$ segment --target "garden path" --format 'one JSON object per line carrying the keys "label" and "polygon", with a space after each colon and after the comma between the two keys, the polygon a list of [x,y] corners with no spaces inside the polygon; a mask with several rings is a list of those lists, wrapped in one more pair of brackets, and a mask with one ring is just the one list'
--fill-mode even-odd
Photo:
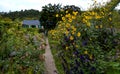
{"label": "garden path", "polygon": [[48,40],[47,36],[46,38],[46,42],[47,46],[46,44],[45,55],[45,61],[46,73],[44,74],[58,74],[57,71],[54,61],[53,56],[51,52]]}

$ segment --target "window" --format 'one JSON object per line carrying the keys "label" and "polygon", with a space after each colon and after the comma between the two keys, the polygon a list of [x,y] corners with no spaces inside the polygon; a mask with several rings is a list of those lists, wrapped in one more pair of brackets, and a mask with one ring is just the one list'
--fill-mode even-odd
{"label": "window", "polygon": [[36,25],[31,25],[32,28],[36,28]]}

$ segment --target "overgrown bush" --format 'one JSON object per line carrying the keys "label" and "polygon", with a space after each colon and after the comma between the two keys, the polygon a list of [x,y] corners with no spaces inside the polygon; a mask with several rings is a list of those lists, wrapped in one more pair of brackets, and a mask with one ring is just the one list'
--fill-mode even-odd
{"label": "overgrown bush", "polygon": [[[108,71],[111,70],[117,71],[118,74],[119,72],[119,66],[118,55],[117,58],[115,58],[116,54],[116,50],[119,50],[120,36],[120,34],[116,33],[113,27],[110,28],[110,27],[106,26],[105,27],[105,22],[109,23],[111,27],[111,16],[110,18],[108,15],[112,13],[111,12],[109,13],[102,12],[102,9],[99,13],[99,11],[90,11],[92,10],[85,12],[80,15],[76,14],[79,12],[72,12],[72,14],[65,12],[68,13],[64,16],[62,16],[62,21],[59,22],[57,28],[54,29],[49,32],[50,38],[55,40],[58,41],[59,41],[58,50],[58,54],[61,62],[63,66],[64,70],[66,74],[95,74],[108,73]],[[111,63],[112,62],[116,62],[111,66],[113,67],[115,63],[117,65],[116,69],[110,68],[109,70],[107,69],[110,67]],[[108,10],[103,8],[103,11],[107,11]],[[106,22],[104,21],[105,17],[106,19]]]}
{"label": "overgrown bush", "polygon": [[41,57],[44,52],[44,50],[42,49],[40,49],[40,44],[41,46],[44,42],[40,39],[44,39],[42,35],[37,32],[39,31],[32,28],[30,29],[22,28],[22,25],[18,23],[10,21],[7,21],[7,22],[3,20],[0,20],[0,74],[31,74],[35,73],[42,74],[44,73],[44,63],[43,65],[44,59],[41,59]]}

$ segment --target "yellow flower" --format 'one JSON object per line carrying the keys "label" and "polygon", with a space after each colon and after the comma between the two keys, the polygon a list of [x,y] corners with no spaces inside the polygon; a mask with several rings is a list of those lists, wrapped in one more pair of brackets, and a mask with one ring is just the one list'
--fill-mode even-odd
{"label": "yellow flower", "polygon": [[68,13],[68,11],[65,12]]}
{"label": "yellow flower", "polygon": [[80,31],[79,33],[78,31],[77,36],[80,37],[81,35]]}
{"label": "yellow flower", "polygon": [[65,10],[61,9],[59,10],[63,12]]}
{"label": "yellow flower", "polygon": [[75,33],[73,30],[72,32],[73,36]]}
{"label": "yellow flower", "polygon": [[69,22],[68,24],[67,22],[66,27],[69,28],[70,26]]}
{"label": "yellow flower", "polygon": [[97,29],[100,27],[96,26],[94,27]]}
{"label": "yellow flower", "polygon": [[61,27],[63,25],[59,24],[58,27]]}
{"label": "yellow flower", "polygon": [[104,15],[104,12],[101,12],[102,15]]}
{"label": "yellow flower", "polygon": [[76,28],[73,28],[74,33],[76,30]]}
{"label": "yellow flower", "polygon": [[93,57],[91,54],[89,57],[92,61]]}
{"label": "yellow flower", "polygon": [[69,31],[66,31],[65,34],[68,35]]}
{"label": "yellow flower", "polygon": [[66,46],[66,50],[68,50],[68,48],[70,47]]}
{"label": "yellow flower", "polygon": [[62,17],[62,20],[65,21],[65,17]]}
{"label": "yellow flower", "polygon": [[81,20],[84,22],[82,23],[87,23],[87,20],[85,19]]}
{"label": "yellow flower", "polygon": [[71,26],[71,28],[75,33],[76,29],[74,26]]}
{"label": "yellow flower", "polygon": [[70,36],[70,40],[73,40],[74,39],[73,36]]}
{"label": "yellow flower", "polygon": [[57,17],[60,15],[56,14],[56,18]]}
{"label": "yellow flower", "polygon": [[77,17],[73,16],[72,15],[72,19],[75,19]]}
{"label": "yellow flower", "polygon": [[52,34],[53,35],[54,35],[53,31]]}
{"label": "yellow flower", "polygon": [[113,19],[109,18],[110,21]]}
{"label": "yellow flower", "polygon": [[70,22],[72,22],[72,19],[70,18],[67,20]]}
{"label": "yellow flower", "polygon": [[90,14],[95,15],[95,12],[91,11],[93,12]]}
{"label": "yellow flower", "polygon": [[86,19],[88,19],[88,16],[83,17]]}
{"label": "yellow flower", "polygon": [[72,15],[69,14],[65,15],[65,17],[70,18],[71,16]]}
{"label": "yellow flower", "polygon": [[78,12],[74,12],[73,10],[73,14],[76,16]]}
{"label": "yellow flower", "polygon": [[76,48],[78,48],[78,45],[76,45]]}
{"label": "yellow flower", "polygon": [[86,24],[89,28],[91,26],[90,22],[89,22]]}
{"label": "yellow flower", "polygon": [[101,18],[101,17],[97,15],[96,18],[97,19]]}
{"label": "yellow flower", "polygon": [[84,50],[84,54],[88,54],[88,53],[87,49],[85,52]]}
{"label": "yellow flower", "polygon": [[70,27],[73,29],[76,27],[72,26]]}
{"label": "yellow flower", "polygon": [[104,26],[100,25],[100,29],[101,28]]}
{"label": "yellow flower", "polygon": [[89,16],[85,16],[85,19],[89,20],[90,19],[93,17]]}

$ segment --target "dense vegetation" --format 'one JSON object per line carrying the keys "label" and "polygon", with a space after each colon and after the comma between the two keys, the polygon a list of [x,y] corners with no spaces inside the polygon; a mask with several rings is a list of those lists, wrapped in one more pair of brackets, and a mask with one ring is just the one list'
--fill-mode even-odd
{"label": "dense vegetation", "polygon": [[21,23],[20,22],[21,20],[26,19],[39,19],[41,23],[48,32],[49,29],[48,36],[50,43],[52,52],[55,59],[56,65],[59,72],[59,74],[119,74],[120,72],[120,30],[119,32],[120,26],[120,10],[114,10],[115,6],[120,2],[119,0],[110,0],[112,1],[108,3],[104,6],[102,6],[96,3],[96,0],[93,5],[94,7],[87,11],[81,11],[80,8],[73,5],[69,6],[69,5],[62,7],[59,4],[55,5],[49,4],[43,7],[42,11],[40,12],[37,10],[24,10],[5,13],[7,12],[1,12],[0,15],[0,74],[44,74],[45,69],[44,66],[44,60],[43,56],[45,43],[44,40],[44,35],[38,32],[39,29],[35,28],[23,28]]}
{"label": "dense vegetation", "polygon": [[[80,12],[73,11],[72,14],[67,11],[65,11],[66,15],[62,16],[60,15],[58,16],[62,17],[62,21],[59,21],[57,27],[53,30],[49,31],[49,38],[51,45],[52,51],[54,55],[54,57],[56,61],[56,65],[59,71],[59,73],[64,74],[119,74],[120,72],[120,54],[118,54],[120,50],[120,31],[116,31],[116,27],[117,29],[119,27],[117,22],[113,22],[116,20],[112,18],[114,17],[120,16],[119,11],[117,11],[113,10],[113,6],[114,8],[117,3],[115,3],[120,1],[116,0],[116,2],[114,1],[110,1],[112,2],[108,3],[109,9],[105,8],[108,6],[100,7],[102,6],[98,7],[100,5],[95,2],[95,6],[94,8],[82,13],[83,14],[77,14]],[[117,23],[117,26],[115,27],[114,28],[115,24],[113,23]],[[116,21],[119,20],[120,17],[117,18]],[[64,69],[64,72],[60,70],[60,67],[63,71]],[[58,65],[62,64],[62,67]],[[116,12],[119,14],[114,14]],[[118,16],[113,16],[113,15],[117,15]]]}
{"label": "dense vegetation", "polygon": [[22,28],[22,25],[18,22],[9,21],[9,20],[7,21],[3,19],[0,19],[0,74],[35,74],[33,73],[43,74],[44,72],[44,58],[43,60],[42,56],[44,52],[44,48],[42,47],[45,43],[44,44],[44,39],[43,35],[38,33],[38,29],[31,28],[27,29],[28,28]]}
{"label": "dense vegetation", "polygon": [[69,11],[67,12],[72,13],[72,11],[76,11],[81,12],[80,8],[76,6],[72,5],[68,5],[63,7],[62,8],[60,4],[55,5],[57,4],[51,5],[53,4],[49,4],[45,6],[43,6],[41,13],[39,21],[40,20],[41,21],[41,25],[43,25],[46,30],[50,30],[55,28],[57,24],[57,22],[62,20],[62,18],[58,15],[65,15],[66,14],[65,11]]}
{"label": "dense vegetation", "polygon": [[112,24],[114,24],[114,27],[120,29],[120,10],[114,10],[112,14],[112,20],[113,18]]}
{"label": "dense vegetation", "polygon": [[39,17],[40,13],[40,11],[32,9],[28,10],[24,10],[11,12],[0,12],[0,15],[4,18],[8,17],[9,18],[13,20],[18,19],[22,20],[27,19],[39,19],[40,15]]}

